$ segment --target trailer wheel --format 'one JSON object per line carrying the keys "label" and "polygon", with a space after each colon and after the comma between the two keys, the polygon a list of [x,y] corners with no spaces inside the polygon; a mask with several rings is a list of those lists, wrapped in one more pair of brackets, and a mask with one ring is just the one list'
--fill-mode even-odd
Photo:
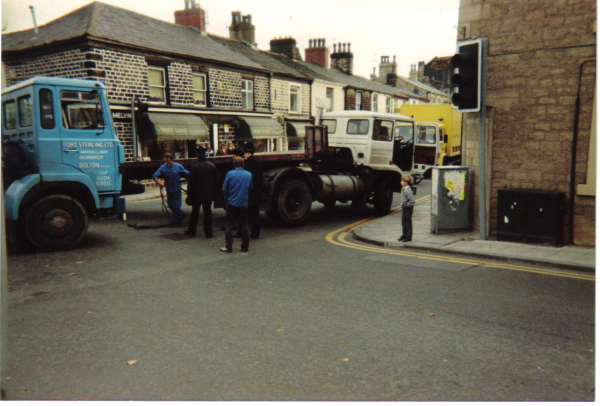
{"label": "trailer wheel", "polygon": [[25,229],[27,237],[33,245],[41,249],[56,250],[64,250],[72,248],[81,241],[87,230],[88,224],[88,217],[86,211],[79,201],[67,195],[49,195],[36,202],[28,211],[25,221]]}
{"label": "trailer wheel", "polygon": [[391,210],[391,206],[393,201],[393,191],[389,179],[385,178],[381,178],[375,185],[374,198],[374,204],[375,212],[377,216],[383,216],[389,214]]}
{"label": "trailer wheel", "polygon": [[295,226],[301,224],[307,217],[310,211],[312,203],[312,199],[310,190],[304,182],[297,180],[289,180],[280,189],[275,201],[275,205],[274,209],[279,221],[287,225]]}

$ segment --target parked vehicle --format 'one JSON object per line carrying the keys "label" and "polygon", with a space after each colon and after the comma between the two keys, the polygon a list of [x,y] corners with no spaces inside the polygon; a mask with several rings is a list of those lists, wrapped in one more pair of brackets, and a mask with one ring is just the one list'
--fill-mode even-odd
{"label": "parked vehicle", "polygon": [[2,124],[3,172],[6,218],[16,222],[35,246],[48,249],[66,249],[74,247],[85,235],[88,225],[88,217],[91,213],[107,210],[116,210],[117,198],[121,192],[121,175],[118,167],[124,160],[124,150],[114,131],[106,98],[104,85],[98,81],[37,77],[5,89],[2,93]]}
{"label": "parked vehicle", "polygon": [[414,147],[414,154],[411,172],[417,183],[426,175],[430,173],[433,166],[452,165],[460,164],[461,159],[462,127],[462,113],[455,110],[451,104],[419,104],[415,105],[405,104],[396,110],[401,114],[412,117],[417,123],[417,128]]}
{"label": "parked vehicle", "polygon": [[[77,245],[87,232],[89,215],[105,211],[116,211],[120,195],[144,192],[144,186],[131,181],[149,180],[163,161],[140,161],[124,162],[124,150],[114,130],[104,85],[98,81],[37,77],[5,89],[2,93],[2,139],[6,218],[15,224],[35,247],[47,249],[68,249]],[[355,208],[373,204],[378,215],[389,214],[394,191],[400,192],[400,156],[410,160],[410,156],[399,154],[401,141],[414,135],[415,124],[413,119],[399,115],[356,111],[322,113],[322,125],[306,126],[305,151],[256,153],[263,164],[262,207],[269,217],[287,225],[300,225],[308,218],[313,200],[331,207],[337,202],[352,202]],[[221,181],[232,167],[231,156],[208,157],[218,168]],[[194,163],[194,159],[177,160],[188,168]],[[223,207],[222,195],[215,200],[215,207]]]}

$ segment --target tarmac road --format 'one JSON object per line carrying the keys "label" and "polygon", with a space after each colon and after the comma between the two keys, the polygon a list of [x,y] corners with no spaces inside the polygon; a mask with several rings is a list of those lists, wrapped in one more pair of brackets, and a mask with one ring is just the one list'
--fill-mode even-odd
{"label": "tarmac road", "polygon": [[[225,234],[217,228],[224,222],[224,211],[215,210],[215,239],[180,239],[183,228],[136,230],[115,219],[95,220],[80,248],[62,253],[26,253],[9,256],[9,377],[4,383],[7,399],[243,400],[594,400],[594,282],[462,264],[458,262],[396,256],[379,250],[359,250],[332,244],[325,239],[331,231],[343,229],[373,213],[355,213],[343,204],[332,213],[317,205],[305,227],[283,229],[269,224],[265,216],[261,240],[252,240],[249,254],[240,253],[237,239],[234,254],[219,253]],[[130,224],[161,224],[157,199],[127,205]]]}

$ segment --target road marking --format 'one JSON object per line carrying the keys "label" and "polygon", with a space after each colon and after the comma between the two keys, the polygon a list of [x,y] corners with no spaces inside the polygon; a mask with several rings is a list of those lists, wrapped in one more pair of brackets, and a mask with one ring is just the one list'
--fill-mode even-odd
{"label": "road marking", "polygon": [[[356,228],[375,219],[375,217],[369,217],[331,232],[326,236],[326,240],[332,244],[352,249],[378,253],[422,259],[483,267],[488,268],[492,268],[531,273],[567,278],[577,279],[591,281],[595,281],[595,275],[582,272],[572,271],[558,271],[530,266],[511,265],[485,261],[448,257],[441,255],[394,250],[387,248],[381,248],[374,246],[367,246],[345,240]],[[419,200],[427,200],[428,196]],[[458,252],[457,255],[462,255]]]}

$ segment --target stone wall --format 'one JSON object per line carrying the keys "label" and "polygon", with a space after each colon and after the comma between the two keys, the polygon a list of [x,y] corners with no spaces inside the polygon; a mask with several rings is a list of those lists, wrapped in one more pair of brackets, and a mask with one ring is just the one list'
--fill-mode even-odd
{"label": "stone wall", "polygon": [[[488,137],[488,183],[491,191],[487,194],[488,225],[491,235],[495,235],[497,211],[497,191],[502,188],[529,189],[564,192],[566,196],[563,234],[565,243],[569,243],[569,197],[571,177],[571,153],[574,134],[577,142],[575,184],[587,184],[590,135],[596,75],[595,63],[596,53],[595,23],[596,3],[592,0],[461,0],[459,25],[466,28],[466,38],[486,37],[489,42],[487,77]],[[575,196],[573,244],[595,246],[595,191],[591,196],[580,194]],[[465,163],[469,165],[477,178],[478,147],[477,114],[471,113],[464,116]],[[476,215],[479,202],[475,193],[473,207]],[[574,131],[573,124],[577,116],[579,127]],[[577,112],[576,100],[579,96],[581,104]],[[475,215],[474,224],[477,229],[478,222]]]}
{"label": "stone wall", "polygon": [[[297,116],[308,117],[310,114],[310,85],[303,83],[279,79],[271,79],[271,108],[275,116]],[[289,111],[290,107],[290,84],[296,85],[300,87],[300,105],[301,111],[298,113],[293,113]]]}
{"label": "stone wall", "polygon": [[88,78],[87,70],[84,66],[86,60],[85,55],[80,49],[76,49],[36,57],[26,58],[16,63],[5,63],[5,68],[8,72],[6,76],[6,83],[8,86],[36,76],[58,76],[66,78],[77,78],[79,79]]}

